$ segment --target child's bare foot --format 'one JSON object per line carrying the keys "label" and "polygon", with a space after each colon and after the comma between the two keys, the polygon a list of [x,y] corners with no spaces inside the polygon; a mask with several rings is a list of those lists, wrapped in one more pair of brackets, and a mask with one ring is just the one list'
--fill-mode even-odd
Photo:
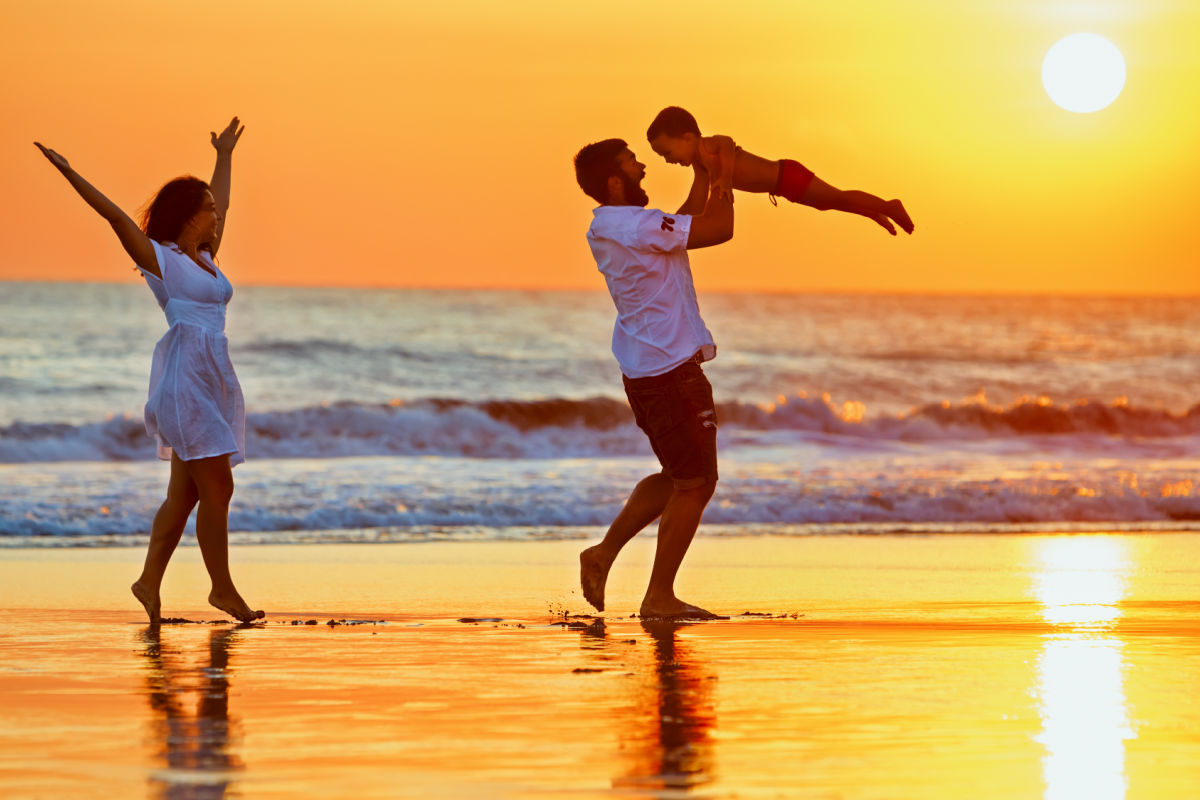
{"label": "child's bare foot", "polygon": [[158,625],[161,621],[161,603],[159,595],[150,591],[141,585],[140,582],[135,582],[130,587],[131,591],[135,597],[144,607],[148,616],[151,625]]}
{"label": "child's bare foot", "polygon": [[906,233],[911,234],[915,227],[912,221],[901,202],[897,198],[886,202],[886,215],[896,222]]}
{"label": "child's bare foot", "polygon": [[606,578],[612,563],[598,553],[599,545],[584,550],[580,554],[580,580],[584,598],[599,611],[604,611]]}
{"label": "child's bare foot", "polygon": [[887,231],[890,235],[895,236],[896,234],[896,230],[891,221],[887,216],[880,214],[876,215],[870,215],[870,218]]}
{"label": "child's bare foot", "polygon": [[208,600],[211,605],[244,623],[265,617],[265,612],[261,610],[252,610],[236,591],[228,594],[218,594],[215,590],[209,594]]}
{"label": "child's bare foot", "polygon": [[639,610],[639,616],[644,620],[712,620],[725,618],[714,613],[693,605],[684,602],[673,597],[670,601],[659,604],[645,599]]}

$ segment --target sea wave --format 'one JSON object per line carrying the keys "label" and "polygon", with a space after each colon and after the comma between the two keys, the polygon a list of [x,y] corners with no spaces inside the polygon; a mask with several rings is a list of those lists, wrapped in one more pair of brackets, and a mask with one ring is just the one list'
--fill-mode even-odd
{"label": "sea wave", "polygon": [[384,358],[396,358],[404,360],[429,361],[431,356],[393,345],[376,348],[364,347],[348,342],[320,338],[293,340],[268,338],[240,344],[237,353],[308,359],[323,356],[338,358],[355,357]]}
{"label": "sea wave", "polygon": [[[1136,482],[1116,473],[961,481],[912,476],[898,480],[860,475],[851,480],[813,474],[768,480],[735,469],[724,475],[705,515],[705,528],[715,525],[735,530],[740,526],[836,526],[839,532],[917,531],[951,527],[980,532],[1009,530],[1070,529],[1106,530],[1116,526],[1200,531],[1200,487],[1178,474]],[[516,528],[551,530],[606,526],[620,509],[626,493],[643,471],[640,464],[629,464],[625,474],[610,473],[595,478],[585,468],[467,478],[447,472],[440,481],[420,483],[412,474],[398,482],[358,483],[370,468],[362,464],[353,473],[336,469],[321,482],[294,474],[241,486],[229,513],[230,531],[280,534],[280,541],[301,541],[327,531],[393,531],[400,540]],[[117,480],[116,487],[97,483],[65,496],[39,484],[23,495],[0,501],[0,539],[145,536],[161,497],[161,481]]]}
{"label": "sea wave", "polygon": [[[247,416],[247,452],[253,458],[317,458],[374,455],[436,455],[487,458],[548,458],[640,454],[646,445],[624,400],[594,396],[586,399],[496,400],[473,402],[455,399],[431,399],[383,404],[340,402],[292,410],[256,412]],[[958,440],[990,440],[1039,436],[1103,436],[1127,439],[1170,439],[1200,435],[1200,404],[1181,414],[1159,408],[1084,400],[1059,405],[1044,397],[1024,399],[1008,406],[994,406],[982,398],[920,406],[902,414],[871,416],[860,402],[835,403],[829,397],[781,396],[774,403],[721,402],[716,410],[723,430],[814,433],[883,442],[932,442]],[[86,424],[16,422],[0,428],[0,464],[57,461],[126,461],[153,458],[153,449],[141,421],[126,415]]]}

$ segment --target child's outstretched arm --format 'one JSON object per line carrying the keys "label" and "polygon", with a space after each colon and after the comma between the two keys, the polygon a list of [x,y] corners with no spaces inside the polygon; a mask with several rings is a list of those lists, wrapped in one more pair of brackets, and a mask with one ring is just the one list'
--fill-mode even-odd
{"label": "child's outstretched arm", "polygon": [[161,277],[154,248],[149,239],[127,214],[75,171],[64,157],[39,143],[34,143],[43,154],[60,172],[83,199],[110,224],[127,253],[140,268],[153,275]]}
{"label": "child's outstretched arm", "polygon": [[894,223],[910,234],[914,231],[914,225],[900,200],[894,199],[886,201],[872,194],[858,190],[841,190],[814,176],[801,198],[801,203],[819,210],[837,210],[861,215],[873,220],[892,235],[896,234]]}

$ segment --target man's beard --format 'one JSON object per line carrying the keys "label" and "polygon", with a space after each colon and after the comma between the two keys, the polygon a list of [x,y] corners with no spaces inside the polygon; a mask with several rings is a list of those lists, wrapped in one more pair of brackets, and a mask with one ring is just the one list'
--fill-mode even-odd
{"label": "man's beard", "polygon": [[619,174],[624,183],[624,192],[627,203],[641,207],[645,207],[649,202],[649,197],[643,188],[635,181],[623,172]]}

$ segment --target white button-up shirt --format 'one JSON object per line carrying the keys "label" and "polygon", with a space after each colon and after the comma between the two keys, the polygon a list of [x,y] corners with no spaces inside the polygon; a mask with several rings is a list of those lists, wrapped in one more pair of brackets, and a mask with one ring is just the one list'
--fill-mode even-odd
{"label": "white button-up shirt", "polygon": [[662,374],[689,360],[699,352],[703,361],[715,357],[716,345],[700,315],[687,252],[687,242],[693,217],[633,206],[604,206],[596,207],[587,238],[599,270],[604,275],[617,312],[612,341],[612,349],[623,374],[632,379]]}

